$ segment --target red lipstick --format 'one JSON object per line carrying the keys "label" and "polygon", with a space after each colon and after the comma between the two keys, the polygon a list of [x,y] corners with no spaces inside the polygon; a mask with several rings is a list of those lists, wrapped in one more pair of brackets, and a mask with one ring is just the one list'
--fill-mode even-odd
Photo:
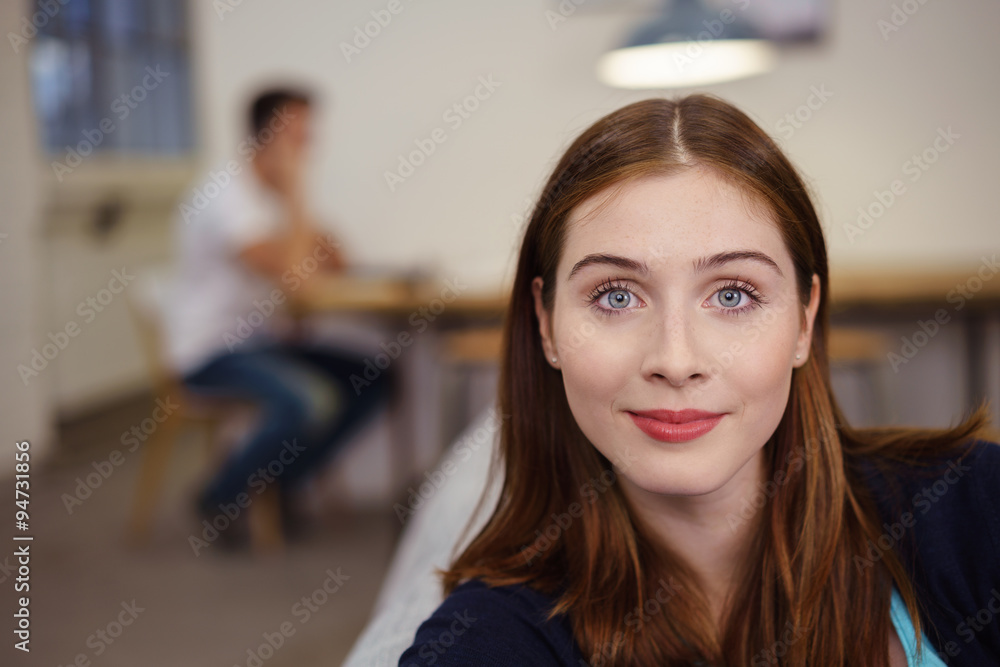
{"label": "red lipstick", "polygon": [[654,439],[665,442],[685,442],[699,437],[712,430],[723,417],[725,413],[714,413],[700,410],[686,409],[680,411],[662,410],[640,411],[628,411],[629,415],[638,428]]}

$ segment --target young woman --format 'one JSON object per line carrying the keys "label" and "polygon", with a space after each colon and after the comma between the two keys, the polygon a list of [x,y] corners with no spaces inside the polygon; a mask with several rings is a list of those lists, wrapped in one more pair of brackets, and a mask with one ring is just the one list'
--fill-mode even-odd
{"label": "young woman", "polygon": [[507,320],[500,391],[503,488],[492,518],[444,575],[447,599],[421,627],[399,665],[594,665],[881,665],[1000,664],[1000,446],[975,438],[988,421],[984,405],[957,427],[940,430],[850,428],[831,392],[827,352],[828,266],[821,228],[804,183],[774,142],[742,112],[715,98],[698,95],[675,101],[655,99],[629,105],[598,121],[574,142],[553,171],[525,232]]}

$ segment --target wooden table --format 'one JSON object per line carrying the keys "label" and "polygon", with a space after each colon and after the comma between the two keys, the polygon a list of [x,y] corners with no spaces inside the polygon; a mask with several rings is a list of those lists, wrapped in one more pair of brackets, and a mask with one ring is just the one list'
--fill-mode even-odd
{"label": "wooden table", "polygon": [[[990,275],[985,281],[977,274],[982,265],[928,271],[873,269],[831,269],[830,282],[831,308],[836,309],[859,306],[897,306],[901,304],[933,304],[939,302],[941,307],[953,308],[961,298],[974,307],[995,307],[1000,298],[1000,275],[991,275],[985,270],[982,275]],[[964,289],[972,298],[964,298],[958,289]],[[948,303],[949,293],[954,302]],[[978,286],[978,291],[971,291]]]}
{"label": "wooden table", "polygon": [[503,316],[508,301],[506,293],[496,292],[485,293],[453,288],[454,283],[444,280],[354,276],[347,274],[316,275],[290,295],[290,307],[301,315],[335,311],[340,312],[373,313],[391,316],[408,315],[429,307],[437,301],[443,303],[442,318],[499,318]]}
{"label": "wooden table", "polygon": [[[965,366],[967,403],[978,402],[983,396],[991,399],[995,428],[1000,420],[1000,272],[994,272],[992,260],[996,253],[989,252],[975,265],[926,271],[878,269],[866,270],[839,269],[831,272],[831,319],[834,326],[852,321],[870,324],[902,320],[912,324],[911,339],[922,331],[920,324],[938,322],[951,327],[955,321],[963,325],[965,344]],[[894,351],[901,341],[893,340]]]}
{"label": "wooden table", "polygon": [[393,459],[393,486],[401,491],[416,483],[423,470],[432,465],[446,443],[440,418],[444,411],[443,400],[444,388],[441,352],[443,337],[449,333],[483,325],[496,326],[501,323],[507,306],[507,296],[497,292],[477,293],[444,279],[362,276],[346,274],[314,275],[296,290],[287,293],[289,309],[300,321],[310,316],[336,314],[374,318],[380,325],[396,332],[395,336],[382,341],[394,350],[399,349],[398,357],[391,359],[380,351],[369,356],[372,363],[393,365],[398,371],[399,382],[398,401],[392,406],[393,446],[397,448]]}

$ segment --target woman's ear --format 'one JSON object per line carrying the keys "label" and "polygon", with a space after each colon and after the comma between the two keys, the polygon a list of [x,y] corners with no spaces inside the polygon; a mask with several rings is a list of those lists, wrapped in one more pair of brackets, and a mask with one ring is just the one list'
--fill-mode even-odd
{"label": "woman's ear", "polygon": [[542,292],[544,283],[542,277],[535,277],[532,283],[532,292],[534,300],[535,312],[539,322],[539,332],[546,357],[546,361],[551,365],[555,366],[556,362],[552,360],[558,358],[555,345],[551,333],[551,318],[549,312],[544,306],[542,296]]}
{"label": "woman's ear", "polygon": [[810,349],[811,349],[811,340],[815,318],[818,311],[821,295],[820,280],[817,274],[813,274],[811,287],[809,304],[805,307],[804,319],[795,350],[796,358],[793,363],[793,367],[801,367],[807,362]]}

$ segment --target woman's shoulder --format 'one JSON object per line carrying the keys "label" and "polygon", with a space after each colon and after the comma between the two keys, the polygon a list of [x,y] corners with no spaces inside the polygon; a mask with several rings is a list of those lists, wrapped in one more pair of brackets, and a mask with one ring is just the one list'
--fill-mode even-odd
{"label": "woman's shoulder", "polygon": [[869,553],[894,548],[908,558],[917,554],[927,570],[940,572],[971,571],[986,573],[976,563],[990,553],[1000,552],[1000,451],[1000,444],[985,440],[975,440],[952,455],[923,465],[899,464],[867,465],[866,482],[878,507],[882,529],[878,545],[869,545]]}
{"label": "woman's shoulder", "polygon": [[982,626],[982,632],[969,633],[965,620],[992,602],[1000,577],[994,554],[1000,553],[1000,453],[1000,444],[985,440],[975,440],[961,452],[924,466],[892,465],[869,477],[868,482],[880,510],[880,533],[875,541],[868,539],[865,553],[855,556],[855,565],[862,568],[872,565],[891,549],[901,557],[923,606],[923,620],[931,622],[928,634],[939,651],[953,657],[961,653],[963,659],[956,664],[987,664],[1000,655],[1000,625]]}
{"label": "woman's shoulder", "polygon": [[435,666],[446,667],[453,665],[493,667],[530,665],[577,666],[581,657],[566,617],[547,618],[555,600],[526,585],[516,585],[492,587],[479,580],[470,580],[455,588],[429,618],[420,625],[413,644],[404,652],[399,662],[400,667]]}
{"label": "woman's shoulder", "polygon": [[891,464],[878,466],[869,464],[864,465],[866,483],[883,509],[898,514],[904,514],[908,511],[921,515],[939,515],[964,514],[969,508],[969,502],[981,507],[983,502],[990,507],[1000,507],[1000,496],[995,492],[1000,484],[1000,444],[986,440],[973,440],[965,447],[951,455],[920,465]]}
{"label": "woman's shoulder", "polygon": [[1000,551],[1000,480],[1000,445],[992,441],[976,440],[962,453],[935,464],[922,474],[913,476],[909,483],[912,522],[924,522],[923,530],[917,529],[922,537],[922,550],[952,554],[961,559],[978,559]]}

